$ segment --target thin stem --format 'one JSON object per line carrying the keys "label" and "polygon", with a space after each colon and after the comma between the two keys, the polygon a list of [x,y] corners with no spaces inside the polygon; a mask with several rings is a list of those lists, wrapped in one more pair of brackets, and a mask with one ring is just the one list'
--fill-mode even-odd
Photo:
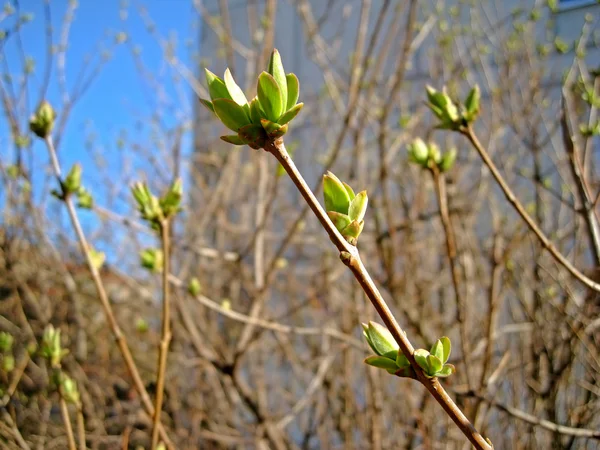
{"label": "thin stem", "polygon": [[274,155],[282,165],[340,253],[341,260],[348,266],[398,344],[400,349],[409,361],[419,381],[425,386],[447,414],[456,424],[477,450],[489,450],[493,448],[474,427],[450,397],[436,378],[427,378],[413,356],[414,348],[399,325],[362,262],[357,248],[346,241],[328,218],[325,211],[308,186],[287,152],[283,140],[279,139],[275,141],[269,141],[265,147],[266,151]]}
{"label": "thin stem", "polygon": [[80,403],[77,406],[77,426],[79,445],[79,450],[86,450],[86,445],[85,426],[82,407]]}
{"label": "thin stem", "polygon": [[452,280],[456,299],[456,319],[458,323],[461,343],[461,358],[466,380],[468,386],[472,386],[469,371],[469,367],[466,359],[469,352],[465,324],[465,308],[467,303],[462,293],[460,286],[460,277],[457,256],[457,249],[455,233],[450,217],[448,206],[448,200],[445,177],[435,165],[430,171],[432,175],[439,207],[441,219],[444,228],[448,259],[450,264]]}
{"label": "thin stem", "polygon": [[[88,243],[77,214],[75,207],[71,198],[67,196],[64,201],[73,227],[78,239],[81,250],[84,256],[90,272],[109,326],[114,336],[136,390],[140,396],[143,404],[147,412],[150,416],[154,416],[154,408],[152,403],[131,353],[126,338],[117,322],[115,315],[109,300],[99,271],[92,259]],[[47,136],[44,140],[48,149],[56,178],[61,183],[61,171],[53,141],[51,136]],[[161,426],[161,436],[168,448],[173,449],[173,445],[167,435],[165,430]]]}
{"label": "thin stem", "polygon": [[162,409],[165,378],[168,350],[172,335],[170,327],[170,284],[169,280],[170,266],[170,223],[169,218],[162,220],[160,227],[163,256],[162,281],[162,325],[161,340],[159,350],[156,390],[156,394],[154,411],[151,449],[155,450],[158,444],[160,425],[160,418]]}
{"label": "thin stem", "polygon": [[502,190],[507,200],[516,210],[542,244],[556,260],[560,264],[571,274],[587,286],[595,291],[600,292],[600,284],[595,282],[586,276],[575,267],[553,244],[529,215],[524,207],[512,191],[487,152],[481,144],[470,125],[460,131],[471,143],[476,150]]}
{"label": "thin stem", "polygon": [[63,421],[67,435],[69,450],[78,450],[75,443],[75,439],[72,427],[70,420],[70,416],[68,411],[68,407],[66,402],[61,393],[60,396],[60,407]]}

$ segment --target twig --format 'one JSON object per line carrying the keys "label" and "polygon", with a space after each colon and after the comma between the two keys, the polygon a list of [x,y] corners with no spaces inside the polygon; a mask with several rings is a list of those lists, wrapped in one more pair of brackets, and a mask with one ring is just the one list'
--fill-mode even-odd
{"label": "twig", "polygon": [[477,450],[489,450],[493,448],[474,427],[450,397],[436,378],[427,378],[413,356],[414,348],[401,328],[370,276],[362,262],[357,248],[346,241],[329,219],[326,213],[308,186],[287,152],[282,139],[274,141],[269,141],[265,147],[266,151],[274,155],[282,165],[340,253],[341,260],[348,266],[398,344],[400,349],[407,358],[415,372],[417,378],[429,391],[442,407],[446,413],[456,424]]}
{"label": "twig", "polygon": [[85,425],[84,421],[82,405],[78,403],[77,408],[77,428],[79,444],[79,450],[86,450],[86,444]]}
{"label": "twig", "polygon": [[448,198],[446,186],[446,180],[444,175],[435,165],[430,169],[433,179],[442,223],[444,228],[448,259],[450,264],[452,280],[456,299],[456,319],[458,323],[461,343],[461,357],[467,384],[470,390],[472,386],[469,372],[469,366],[466,359],[469,352],[465,324],[465,309],[467,302],[462,293],[460,286],[460,277],[457,256],[457,250],[456,239],[448,208]]}
{"label": "twig", "polygon": [[70,417],[67,404],[61,393],[60,394],[60,407],[63,421],[67,435],[69,450],[77,450],[75,442],[75,438],[73,432],[72,426],[70,421]]}
{"label": "twig", "polygon": [[158,444],[160,425],[160,419],[162,408],[166,367],[167,363],[168,348],[172,337],[170,326],[170,285],[169,278],[170,266],[169,262],[170,258],[170,220],[167,218],[161,221],[160,227],[163,257],[162,280],[162,325],[161,340],[159,348],[158,366],[158,370],[156,386],[156,394],[154,411],[151,450],[155,450]]}
{"label": "twig", "polygon": [[[73,228],[76,234],[83,254],[89,269],[109,326],[114,336],[136,390],[140,396],[143,404],[149,415],[153,416],[154,410],[152,403],[131,353],[126,338],[117,322],[113,309],[111,305],[98,269],[95,266],[90,253],[88,244],[80,222],[73,201],[68,195],[64,202],[67,208]],[[61,182],[62,173],[57,157],[53,141],[51,136],[46,136],[45,141],[46,145],[49,152],[55,176]],[[174,448],[164,429],[161,426],[161,436],[168,448],[172,449]]]}
{"label": "twig", "polygon": [[559,263],[565,267],[572,275],[593,290],[600,292],[600,284],[595,282],[586,276],[575,267],[553,244],[529,215],[521,203],[512,191],[487,152],[481,144],[470,125],[461,130],[461,133],[468,139],[479,154],[483,161],[490,171],[499,185],[508,201],[516,210],[543,245],[555,259]]}

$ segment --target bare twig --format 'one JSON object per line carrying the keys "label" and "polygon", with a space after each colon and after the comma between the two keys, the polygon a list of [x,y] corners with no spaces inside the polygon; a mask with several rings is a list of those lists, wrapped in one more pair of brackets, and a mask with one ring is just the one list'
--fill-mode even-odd
{"label": "bare twig", "polygon": [[161,340],[159,349],[155,404],[154,411],[151,449],[155,450],[158,444],[160,425],[160,417],[162,409],[166,368],[167,362],[168,349],[172,336],[170,326],[170,284],[169,279],[170,263],[170,219],[166,218],[161,223],[160,228],[163,256],[162,279],[162,323]]}
{"label": "bare twig", "polygon": [[[110,328],[114,336],[128,371],[133,381],[134,385],[142,400],[144,406],[149,415],[153,416],[154,410],[152,403],[129,348],[126,338],[121,329],[116,319],[113,309],[111,305],[99,271],[94,263],[90,252],[90,248],[80,222],[73,201],[68,195],[64,203],[65,203],[73,227],[77,236],[81,250],[85,258],[100,300],[103,309]],[[51,136],[46,136],[45,141],[50,156],[55,176],[62,183],[62,171],[57,156],[53,141]],[[164,429],[161,426],[161,436],[168,448],[173,449],[173,446]]]}
{"label": "bare twig", "polygon": [[573,265],[553,244],[527,212],[525,208],[517,198],[501,174],[488,153],[479,141],[470,125],[461,130],[461,133],[469,140],[480,156],[494,177],[504,194],[509,203],[513,206],[542,244],[556,260],[576,278],[584,284],[595,291],[600,292],[600,284],[592,280],[586,276]]}
{"label": "bare twig", "polygon": [[60,396],[60,401],[59,399],[60,405],[61,413],[66,432],[69,446],[69,450],[77,450],[75,442],[75,439],[71,423],[67,404],[61,393]]}

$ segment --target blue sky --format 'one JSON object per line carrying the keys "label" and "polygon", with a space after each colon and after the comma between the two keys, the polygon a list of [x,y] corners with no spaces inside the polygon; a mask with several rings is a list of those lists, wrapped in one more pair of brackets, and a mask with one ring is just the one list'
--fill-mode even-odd
{"label": "blue sky", "polygon": [[[84,169],[84,182],[93,192],[98,204],[105,205],[106,175],[115,174],[122,170],[124,153],[116,147],[117,137],[126,132],[129,142],[144,143],[151,147],[152,130],[147,125],[141,132],[135,125],[143,119],[148,125],[148,118],[157,110],[161,111],[161,122],[168,127],[181,122],[183,117],[191,117],[193,97],[192,91],[184,80],[178,86],[170,81],[178,74],[165,60],[159,39],[167,39],[177,43],[175,53],[178,59],[195,72],[192,55],[197,52],[198,17],[190,0],[134,0],[127,2],[116,0],[80,0],[71,27],[66,56],[66,77],[69,90],[74,86],[79,72],[84,65],[93,66],[89,61],[99,61],[104,51],[110,49],[110,57],[93,83],[76,105],[71,115],[60,145],[59,158],[65,171],[75,162],[80,162]],[[39,100],[46,59],[45,13],[43,0],[20,0],[20,14],[31,13],[34,19],[21,28],[21,38],[24,54],[35,61],[35,67],[28,86],[28,111],[32,110]],[[23,73],[23,61],[15,34],[7,38],[1,52],[4,58],[0,67],[3,77],[8,71],[17,85]],[[50,0],[51,19],[53,30],[53,44],[58,45],[65,14],[70,0]],[[0,122],[0,159],[4,165],[12,164],[14,152],[6,119],[3,113]],[[45,147],[37,140],[32,148],[35,165],[34,190],[36,197],[42,194],[35,186],[44,176],[40,168],[46,166],[48,161]],[[60,113],[60,93],[54,64],[46,97]],[[94,146],[104,159],[106,170],[101,176],[94,172],[94,160],[84,144],[94,135]],[[136,67],[132,50],[138,47],[145,69],[159,80],[158,85],[151,85],[143,79]],[[18,17],[14,13],[0,22],[0,30],[11,30]],[[82,212],[83,223],[89,229],[99,224],[93,214]],[[121,202],[108,206],[122,213],[130,213],[131,203]],[[155,32],[149,33],[140,8],[141,4],[147,11],[147,16],[155,25]],[[123,32],[127,34],[127,44],[115,45],[117,34]],[[184,140],[183,153],[190,152],[189,132]],[[27,115],[20,117],[22,132],[26,131]],[[125,185],[121,192],[129,191]]]}
{"label": "blue sky", "polygon": [[[140,74],[136,70],[132,51],[133,45],[141,50],[141,57],[148,71],[161,77],[165,81],[175,73],[164,60],[162,50],[156,36],[173,39],[178,43],[176,52],[179,59],[192,68],[190,51],[196,51],[196,15],[190,0],[146,0],[127,3],[116,0],[81,0],[76,10],[69,37],[66,61],[66,75],[68,87],[72,90],[81,67],[92,57],[91,61],[98,61],[103,51],[112,48],[110,60],[106,64],[90,88],[76,105],[61,145],[61,158],[66,166],[75,160],[85,160],[86,156],[82,150],[86,137],[85,129],[93,128],[94,134],[105,142],[114,141],[121,130],[133,130],[136,121],[156,109],[160,96],[157,91],[140,80]],[[33,21],[22,28],[22,40],[25,54],[35,59],[35,68],[28,92],[30,96],[29,109],[35,106],[43,76],[46,57],[45,18],[43,0],[20,0],[21,13],[33,13]],[[63,19],[69,0],[52,0],[50,4],[54,38],[54,43],[58,44]],[[13,77],[19,77],[22,72],[22,66],[15,39],[9,38],[3,51]],[[46,97],[55,105],[60,105],[55,65]],[[157,28],[154,36],[148,32],[139,10],[139,4],[144,5]],[[131,44],[114,45],[116,34],[126,32]],[[166,82],[161,84],[165,97],[175,98],[175,90]],[[15,19],[13,15],[0,24],[3,29],[10,28]],[[6,121],[2,120],[2,130],[5,137]],[[190,89],[187,101],[192,101]],[[191,108],[189,103],[182,108]]]}

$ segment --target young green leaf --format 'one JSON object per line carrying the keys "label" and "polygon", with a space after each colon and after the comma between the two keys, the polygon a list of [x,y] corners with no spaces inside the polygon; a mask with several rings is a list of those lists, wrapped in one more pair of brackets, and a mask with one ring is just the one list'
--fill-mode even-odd
{"label": "young green leaf", "polygon": [[264,113],[261,110],[260,104],[258,98],[256,97],[249,103],[250,109],[250,116],[253,124],[261,124],[261,119],[265,118],[264,117]]}
{"label": "young green leaf", "polygon": [[449,338],[445,336],[438,340],[442,343],[443,351],[443,355],[441,359],[444,364],[446,364],[450,356],[451,352],[451,342]]}
{"label": "young green leaf", "polygon": [[216,99],[222,98],[231,99],[231,95],[229,93],[224,81],[219,77],[206,68],[205,70],[207,83],[210,96],[213,101]]}
{"label": "young green leaf", "polygon": [[430,353],[435,356],[441,361],[444,362],[443,360],[444,356],[444,351],[442,342],[438,339],[433,345],[431,348]]}
{"label": "young green leaf", "polygon": [[240,87],[235,82],[229,68],[225,70],[224,78],[224,82],[231,97],[233,101],[235,101],[238,105],[243,106],[247,104],[248,102],[245,95]]}
{"label": "young green leaf", "polygon": [[214,108],[212,102],[205,99],[199,98],[200,103],[204,106],[214,114],[215,113]]}
{"label": "young green leaf", "polygon": [[441,160],[439,164],[439,167],[442,172],[446,172],[452,168],[456,160],[457,154],[457,150],[456,148],[452,148],[452,149],[444,153]]}
{"label": "young green leaf", "polygon": [[429,366],[427,358],[429,356],[429,352],[424,349],[416,349],[413,355],[418,365],[428,374],[429,372]]}
{"label": "young green leaf", "polygon": [[372,349],[380,356],[382,356],[387,353],[398,349],[399,347],[392,335],[386,327],[375,322],[370,321],[366,332],[368,335]]}
{"label": "young green leaf", "polygon": [[407,358],[403,353],[399,351],[396,358],[396,365],[400,368],[410,367],[410,363]]}
{"label": "young green leaf", "polygon": [[220,136],[220,139],[227,143],[240,146],[242,145],[246,145],[246,143],[237,135],[226,135],[224,136]]}
{"label": "young green leaf", "polygon": [[298,100],[299,96],[299,81],[295,74],[291,73],[286,75],[287,88],[288,94],[286,108],[288,110],[295,106]]}
{"label": "young green leaf", "polygon": [[443,365],[440,359],[438,358],[434,355],[431,354],[427,356],[427,359],[430,370],[429,374],[433,376],[439,372],[442,369]]}
{"label": "young green leaf", "polygon": [[361,222],[365,215],[368,203],[367,191],[362,191],[357,194],[351,202],[350,202],[348,215],[351,220]]}
{"label": "young green leaf", "polygon": [[220,98],[213,101],[215,112],[225,126],[233,131],[237,131],[242,127],[250,123],[250,120],[244,108],[233,101],[233,100]]}
{"label": "young green leaf", "polygon": [[465,107],[468,114],[467,120],[473,120],[476,116],[479,111],[480,105],[480,101],[481,95],[480,90],[478,85],[475,85],[471,90],[468,95],[465,101]]}
{"label": "young green leaf", "polygon": [[440,378],[444,378],[449,376],[455,373],[455,367],[451,364],[445,364],[442,368],[442,369],[435,375]]}
{"label": "young green leaf", "polygon": [[285,73],[282,62],[281,57],[277,49],[274,49],[271,55],[269,63],[269,68],[268,72],[272,75],[276,82],[280,90],[282,103],[284,109],[289,109],[286,108],[288,96],[287,82]]}
{"label": "young green leaf", "polygon": [[342,182],[348,194],[351,201],[355,198],[355,194],[353,190],[349,185],[344,182]]}
{"label": "young green leaf", "polygon": [[277,122],[277,121],[284,111],[283,112],[284,106],[282,100],[281,92],[273,76],[266,72],[262,72],[258,79],[257,94],[260,104],[267,118],[273,122]]}
{"label": "young green leaf", "polygon": [[335,211],[343,214],[347,214],[349,209],[350,199],[347,191],[345,187],[342,183],[333,173],[328,171],[323,178],[323,188],[325,207],[326,211]]}
{"label": "young green leaf", "polygon": [[282,115],[278,121],[278,123],[282,125],[286,124],[296,117],[300,111],[303,107],[304,103],[299,103],[287,111]]}
{"label": "young green leaf", "polygon": [[338,230],[340,232],[344,229],[349,225],[351,221],[348,215],[336,212],[337,211],[328,211],[327,213],[330,219]]}
{"label": "young green leaf", "polygon": [[387,370],[391,370],[395,371],[397,368],[395,361],[385,357],[381,356],[369,356],[364,361],[365,363],[374,367],[381,368]]}
{"label": "young green leaf", "polygon": [[364,221],[359,222],[357,221],[352,221],[345,229],[341,231],[342,235],[351,245],[356,245],[357,240],[362,231],[364,227]]}

